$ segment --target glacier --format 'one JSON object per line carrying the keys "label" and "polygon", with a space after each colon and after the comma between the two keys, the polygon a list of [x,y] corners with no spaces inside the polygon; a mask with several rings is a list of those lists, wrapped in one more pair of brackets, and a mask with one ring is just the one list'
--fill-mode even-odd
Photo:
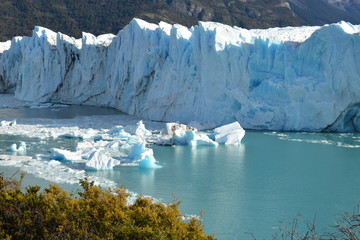
{"label": "glacier", "polygon": [[360,27],[344,22],[318,27],[291,27],[260,30],[248,30],[212,22],[201,22],[192,28],[164,23],[151,24],[139,19],[134,19],[116,35],[106,34],[97,37],[89,33],[83,33],[82,39],[75,39],[42,27],[35,27],[32,37],[15,37],[11,40],[0,44],[0,93],[13,93],[18,100],[45,103],[79,104],[112,107],[131,115],[151,120],[164,121],[211,123],[218,126],[238,121],[246,129],[302,131],[334,131],[345,132],[360,131],[360,47]]}

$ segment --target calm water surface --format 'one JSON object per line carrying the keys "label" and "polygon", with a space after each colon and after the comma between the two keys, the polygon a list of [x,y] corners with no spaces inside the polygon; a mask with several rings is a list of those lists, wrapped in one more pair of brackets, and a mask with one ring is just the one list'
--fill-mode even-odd
{"label": "calm water surface", "polygon": [[160,169],[149,170],[130,168],[107,172],[100,172],[90,173],[113,179],[134,191],[160,198],[165,201],[172,201],[171,192],[183,202],[181,206],[183,213],[198,213],[204,209],[203,222],[208,233],[217,232],[220,239],[252,239],[246,232],[252,232],[258,239],[271,239],[271,235],[277,232],[280,225],[279,221],[291,222],[296,215],[300,213],[308,220],[312,221],[314,217],[318,228],[324,228],[329,225],[334,225],[335,215],[346,210],[352,212],[360,200],[360,148],[347,148],[335,146],[337,142],[356,145],[357,135],[289,133],[291,140],[282,140],[276,135],[271,135],[261,132],[252,132],[248,131],[241,146],[197,147],[153,147],[157,159],[164,167]]}
{"label": "calm water surface", "polygon": [[[196,214],[204,210],[203,222],[207,233],[217,233],[218,239],[251,239],[247,232],[253,233],[257,239],[271,239],[271,235],[277,232],[277,228],[282,220],[289,222],[300,212],[306,219],[312,220],[316,215],[316,224],[320,229],[334,224],[336,214],[346,210],[352,212],[360,200],[360,134],[321,134],[299,133],[272,133],[247,131],[241,146],[191,147],[178,146],[174,147],[152,146],[155,157],[163,167],[159,169],[122,168],[110,171],[89,172],[89,174],[108,178],[124,185],[130,190],[146,195],[150,195],[165,202],[171,202],[174,195],[182,201],[181,209],[184,214]],[[30,154],[44,153],[51,147],[61,147],[71,150],[75,148],[76,141],[63,139],[46,141],[39,143],[39,139],[33,139],[17,136],[0,135],[0,149],[4,149],[13,142],[26,141],[31,150]],[[50,118],[59,112],[59,117],[73,117],[80,112],[70,108],[63,110],[37,109],[36,117]],[[0,117],[16,118],[21,114],[26,117],[32,117],[33,111],[27,112],[2,109],[0,113]],[[80,114],[89,115],[102,112],[91,108]],[[12,172],[13,168],[1,167],[0,171]],[[30,177],[28,183],[37,183],[36,179]],[[111,110],[101,114],[117,114]]]}

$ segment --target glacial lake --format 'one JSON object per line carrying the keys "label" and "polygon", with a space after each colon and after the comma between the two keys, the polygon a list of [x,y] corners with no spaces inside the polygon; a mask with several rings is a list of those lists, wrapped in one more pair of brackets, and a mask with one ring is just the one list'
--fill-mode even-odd
{"label": "glacial lake", "polygon": [[[108,171],[90,171],[86,174],[110,179],[134,192],[151,196],[163,202],[171,202],[173,198],[172,194],[182,201],[181,208],[183,214],[197,214],[204,211],[202,218],[207,233],[217,233],[218,239],[252,239],[251,233],[258,239],[271,239],[281,225],[280,221],[291,222],[299,213],[307,220],[315,222],[318,229],[329,230],[328,226],[335,224],[336,215],[345,211],[353,212],[360,201],[360,134],[286,133],[247,131],[240,146],[197,147],[177,146],[151,146],[155,156],[162,168],[156,169],[142,169],[135,167],[125,167]],[[0,135],[0,149],[4,155],[6,147],[14,142],[25,141],[29,147],[29,154],[46,153],[50,147],[61,147],[71,150],[75,148],[76,141],[67,139],[48,140],[39,142],[35,139],[19,136]],[[26,178],[26,183],[43,185],[48,182],[30,176]],[[0,170],[9,175],[16,170],[12,167],[0,166]],[[75,191],[79,186],[60,184],[70,191]]]}

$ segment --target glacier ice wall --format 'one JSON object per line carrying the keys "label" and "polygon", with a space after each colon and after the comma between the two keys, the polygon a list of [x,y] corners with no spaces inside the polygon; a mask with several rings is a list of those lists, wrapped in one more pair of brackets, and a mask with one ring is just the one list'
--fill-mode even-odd
{"label": "glacier ice wall", "polygon": [[154,120],[188,122],[195,120],[201,122],[211,121],[218,125],[239,121],[244,128],[253,129],[321,131],[360,131],[360,26],[354,26],[345,22],[319,27],[278,28],[265,30],[248,30],[205,21],[189,29],[179,25],[170,25],[162,22],[157,25],[135,19],[116,35],[102,35],[97,37],[84,32],[82,39],[76,39],[37,26],[31,37],[17,37],[5,43],[0,43],[0,91],[14,93],[17,99],[29,101],[54,102],[107,106],[116,108],[126,113]]}

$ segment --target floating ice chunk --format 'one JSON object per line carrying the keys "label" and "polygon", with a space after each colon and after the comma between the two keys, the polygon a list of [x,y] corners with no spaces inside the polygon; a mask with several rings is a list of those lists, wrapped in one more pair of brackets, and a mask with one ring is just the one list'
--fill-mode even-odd
{"label": "floating ice chunk", "polygon": [[9,152],[13,152],[22,153],[26,152],[26,143],[24,142],[20,142],[20,144],[18,148],[17,149],[17,145],[18,144],[14,143],[7,148],[8,153]]}
{"label": "floating ice chunk", "polygon": [[[139,161],[139,167],[142,168],[161,168],[161,166],[155,163],[157,162],[153,155],[152,149],[147,149],[147,151],[142,154],[142,159],[144,160]],[[150,152],[152,153],[149,153]]]}
{"label": "floating ice chunk", "polygon": [[165,130],[164,134],[170,135],[174,135],[176,130],[179,130],[180,129],[184,131],[184,132],[190,130],[194,130],[194,128],[188,126],[183,124],[176,123],[170,122],[171,123],[166,123],[166,126],[164,130]]}
{"label": "floating ice chunk", "polygon": [[67,150],[55,148],[52,148],[51,151],[51,158],[57,160],[64,161],[77,161],[82,160],[82,159],[81,155],[77,152],[72,152]]}
{"label": "floating ice chunk", "polygon": [[124,144],[120,146],[119,150],[124,153],[128,155],[129,155],[135,150],[133,149],[135,145],[143,144],[144,143],[145,145],[145,142],[141,137],[137,136],[133,136],[127,140]]}
{"label": "floating ice chunk", "polygon": [[7,150],[9,152],[17,152],[17,145],[18,144],[14,143],[8,147]]}
{"label": "floating ice chunk", "polygon": [[108,170],[113,169],[114,166],[119,165],[120,165],[120,161],[112,158],[104,153],[103,153],[98,150],[96,150],[90,155],[89,159],[86,163],[85,168],[87,170]]}
{"label": "floating ice chunk", "polygon": [[26,143],[24,142],[20,142],[20,146],[18,147],[17,152],[26,152],[27,148]]}
{"label": "floating ice chunk", "polygon": [[188,142],[187,143],[186,131],[185,131],[181,128],[179,128],[175,130],[173,134],[173,139],[176,144],[186,145]]}
{"label": "floating ice chunk", "polygon": [[205,134],[201,133],[197,133],[194,131],[186,131],[186,136],[187,144],[190,146],[199,146],[203,145],[208,146],[217,146],[218,144],[218,143],[212,140]]}
{"label": "floating ice chunk", "polygon": [[139,121],[136,126],[132,125],[128,125],[123,129],[127,132],[133,135],[135,135],[143,137],[150,136],[152,135],[150,131],[146,129],[144,124],[143,121]]}
{"label": "floating ice chunk", "polygon": [[125,131],[123,127],[121,126],[116,126],[114,127],[107,132],[110,134],[111,134],[113,138],[127,138],[131,137],[131,134]]}
{"label": "floating ice chunk", "polygon": [[3,121],[0,122],[0,126],[15,126],[16,124],[16,120],[8,121],[3,120]]}
{"label": "floating ice chunk", "polygon": [[143,143],[134,144],[132,147],[132,149],[129,155],[127,156],[132,160],[136,160],[142,157],[141,156],[141,155],[146,149],[144,141]]}
{"label": "floating ice chunk", "polygon": [[221,144],[239,144],[244,136],[245,135],[245,131],[238,122],[233,122],[233,123],[222,126],[214,129],[214,135],[215,141]]}
{"label": "floating ice chunk", "polygon": [[172,135],[172,137],[173,143],[183,145],[197,146],[198,145],[205,145],[214,146],[219,144],[212,140],[206,135],[202,133],[198,133],[196,128],[193,127],[197,126],[203,128],[201,124],[196,122],[192,122],[192,127],[177,123],[167,123],[166,126],[166,134],[171,135]]}
{"label": "floating ice chunk", "polygon": [[162,167],[156,164],[157,161],[153,155],[153,150],[145,147],[145,142],[142,143],[134,144],[131,152],[128,156],[128,158],[134,161],[139,163],[139,167],[142,168],[157,168]]}
{"label": "floating ice chunk", "polygon": [[0,165],[4,166],[23,165],[23,164],[34,160],[32,157],[28,156],[23,156],[5,155],[0,155]]}

